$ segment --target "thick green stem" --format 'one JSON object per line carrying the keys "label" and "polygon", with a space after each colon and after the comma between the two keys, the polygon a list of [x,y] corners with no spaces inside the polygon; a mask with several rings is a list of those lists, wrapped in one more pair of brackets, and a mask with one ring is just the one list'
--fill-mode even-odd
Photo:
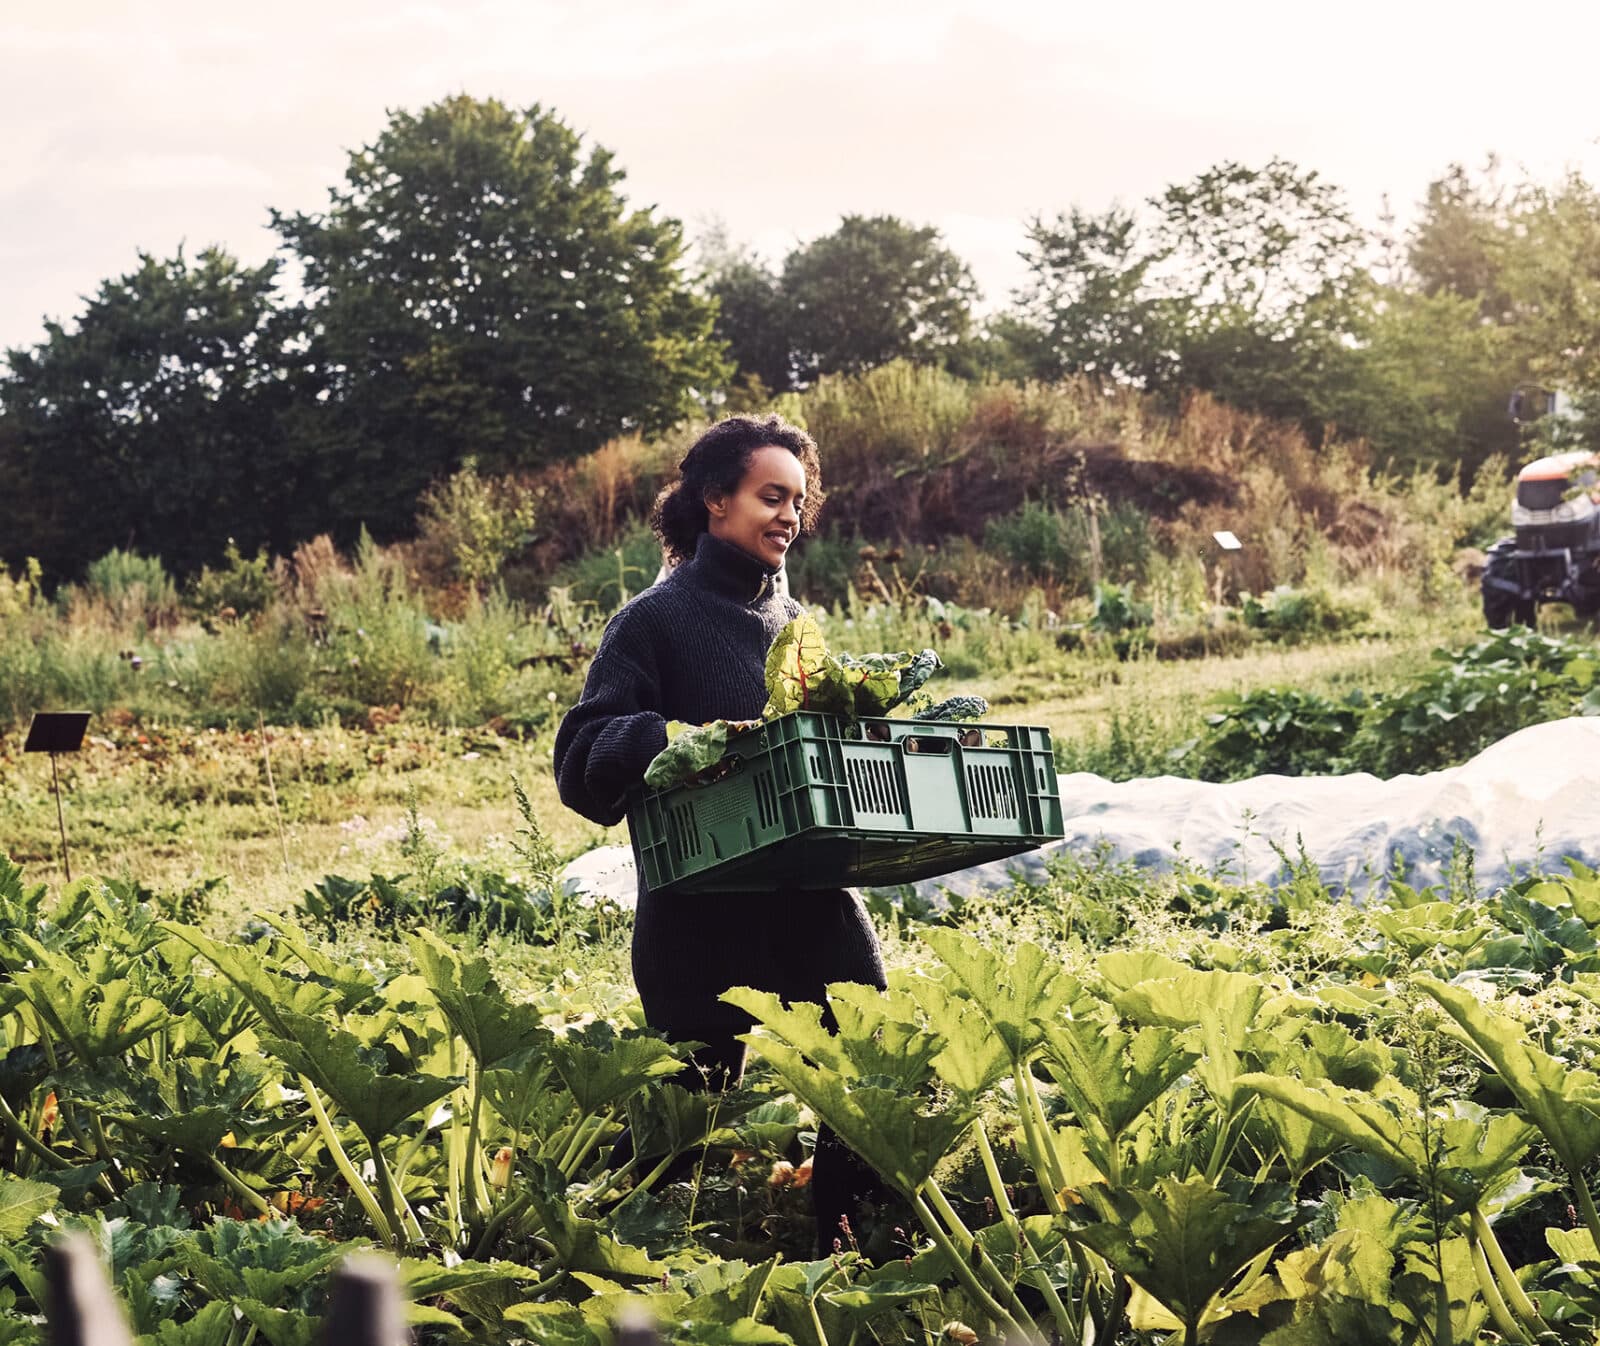
{"label": "thick green stem", "polygon": [[597,1146],[616,1117],[617,1107],[611,1107],[605,1115],[596,1119],[594,1125],[581,1135],[575,1143],[575,1149],[569,1151],[562,1164],[562,1172],[570,1179],[574,1178]]}
{"label": "thick green stem", "polygon": [[932,1239],[950,1261],[955,1275],[975,1304],[1001,1331],[1011,1341],[1031,1340],[1031,1336],[995,1299],[977,1278],[961,1249],[957,1247],[920,1194],[911,1192],[910,1197],[913,1208]]}
{"label": "thick green stem", "polygon": [[315,1119],[319,1131],[336,1167],[378,1231],[380,1239],[391,1248],[399,1248],[395,1230],[375,1195],[356,1169],[334,1131],[315,1085],[305,1075],[299,1075],[299,1080]]}
{"label": "thick green stem", "polygon": [[468,1189],[474,1213],[480,1216],[491,1208],[492,1202],[484,1175],[482,1157],[480,1153],[481,1119],[483,1100],[482,1071],[475,1058],[469,1060],[468,1068],[471,1085],[471,1095],[467,1143]]}
{"label": "thick green stem", "polygon": [[381,1192],[397,1228],[410,1240],[419,1243],[423,1241],[423,1233],[417,1218],[405,1197],[383,1154],[371,1137],[367,1137]]}
{"label": "thick green stem", "polygon": [[816,1297],[812,1295],[806,1299],[806,1303],[811,1322],[818,1341],[818,1346],[830,1346],[822,1323],[815,1306]]}
{"label": "thick green stem", "polygon": [[635,1198],[645,1191],[660,1177],[665,1173],[678,1156],[679,1151],[670,1151],[628,1194],[611,1212],[613,1217],[632,1203]]}
{"label": "thick green stem", "polygon": [[[959,1241],[991,1286],[999,1302],[1007,1304],[1008,1310],[1020,1316],[1021,1321],[1030,1321],[1031,1317],[1016,1295],[1014,1286],[995,1263],[986,1250],[967,1227],[935,1181],[930,1178],[923,1184],[922,1191],[929,1204]],[[1019,1254],[1024,1251],[1018,1230]]]}
{"label": "thick green stem", "polygon": [[1595,1244],[1596,1249],[1600,1251],[1600,1212],[1597,1212],[1592,1196],[1582,1178],[1581,1172],[1576,1169],[1569,1169],[1569,1176],[1574,1189],[1578,1210]]}
{"label": "thick green stem", "polygon": [[1022,1086],[1025,1097],[1024,1102],[1034,1118],[1039,1140],[1050,1176],[1050,1181],[1060,1203],[1059,1193],[1068,1186],[1065,1169],[1056,1147],[1053,1133],[1030,1069],[1024,1063],[1016,1068],[1015,1073]]}
{"label": "thick green stem", "polygon": [[1051,1156],[1046,1154],[1043,1140],[1038,1136],[1035,1118],[1027,1097],[1020,1064],[1013,1064],[1013,1084],[1017,1100],[1018,1112],[1031,1162],[1048,1211],[1056,1217],[1064,1213],[1064,1204],[1060,1193],[1065,1183],[1058,1183],[1052,1170]]}
{"label": "thick green stem", "polygon": [[493,1241],[507,1222],[519,1215],[530,1203],[530,1198],[524,1193],[506,1201],[487,1222],[472,1253],[473,1260],[483,1260],[492,1249]]}
{"label": "thick green stem", "polygon": [[996,1206],[1001,1213],[1018,1244],[1037,1265],[1031,1281],[1045,1299],[1064,1341],[1075,1343],[1078,1339],[1077,1327],[1050,1278],[1039,1250],[1015,1213],[1004,1184],[981,1117],[975,1127],[981,1158]]}
{"label": "thick green stem", "polygon": [[207,1162],[213,1170],[243,1203],[259,1215],[270,1216],[275,1212],[266,1200],[234,1173],[213,1156],[207,1156]]}
{"label": "thick green stem", "polygon": [[1549,1328],[1516,1276],[1501,1248],[1490,1224],[1478,1206],[1473,1206],[1471,1216],[1474,1233],[1482,1246],[1490,1266],[1510,1305],[1520,1319],[1537,1333],[1548,1332]]}
{"label": "thick green stem", "polygon": [[1527,1333],[1516,1321],[1501,1294],[1486,1259],[1483,1245],[1477,1239],[1471,1241],[1471,1253],[1476,1277],[1491,1318],[1495,1323],[1498,1331],[1510,1341],[1520,1343],[1524,1346],[1531,1346],[1531,1339]]}
{"label": "thick green stem", "polygon": [[0,1126],[18,1142],[26,1151],[57,1170],[73,1168],[71,1162],[57,1154],[38,1139],[21,1123],[3,1097],[0,1097]]}

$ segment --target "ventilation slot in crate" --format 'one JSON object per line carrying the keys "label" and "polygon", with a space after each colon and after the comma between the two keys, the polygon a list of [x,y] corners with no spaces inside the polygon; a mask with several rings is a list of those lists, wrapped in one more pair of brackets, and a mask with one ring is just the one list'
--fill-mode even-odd
{"label": "ventilation slot in crate", "polygon": [[693,803],[689,802],[667,810],[669,844],[675,863],[682,863],[701,854],[701,840]]}
{"label": "ventilation slot in crate", "polygon": [[852,804],[857,812],[893,815],[905,813],[893,762],[880,758],[863,759],[857,758],[846,761]]}
{"label": "ventilation slot in crate", "polygon": [[968,763],[966,770],[971,814],[975,818],[1013,821],[1019,818],[1018,802],[1009,765],[992,763]]}
{"label": "ventilation slot in crate", "polygon": [[760,772],[754,776],[754,785],[759,829],[763,831],[769,830],[776,826],[779,820],[779,810],[776,788],[772,775],[768,772]]}

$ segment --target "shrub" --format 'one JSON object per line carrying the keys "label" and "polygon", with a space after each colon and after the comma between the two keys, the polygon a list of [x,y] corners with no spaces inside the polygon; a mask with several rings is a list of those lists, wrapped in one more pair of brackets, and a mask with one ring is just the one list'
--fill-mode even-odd
{"label": "shrub", "polygon": [[1458,651],[1435,651],[1436,666],[1412,687],[1382,699],[1365,718],[1350,755],[1361,767],[1383,775],[1432,770],[1462,762],[1500,739],[1530,725],[1576,713],[1600,714],[1600,654],[1592,643],[1543,635],[1515,626]]}
{"label": "shrub", "polygon": [[114,549],[88,565],[82,585],[69,586],[66,596],[69,611],[75,620],[89,620],[133,630],[140,636],[149,629],[171,624],[179,614],[178,589],[159,558]]}
{"label": "shrub", "polygon": [[596,604],[607,610],[613,609],[654,582],[662,564],[661,546],[646,523],[639,522],[616,539],[615,545],[603,550],[592,551],[563,566],[550,577],[550,588],[566,587],[575,602]]}
{"label": "shrub", "polygon": [[1245,626],[1262,632],[1272,639],[1291,644],[1310,639],[1322,638],[1357,628],[1368,619],[1369,613],[1358,605],[1342,603],[1322,589],[1297,589],[1283,585],[1259,597],[1246,593],[1241,594],[1240,615]]}
{"label": "shrub", "polygon": [[1352,692],[1340,700],[1297,689],[1265,688],[1242,695],[1231,693],[1221,698],[1220,709],[1206,717],[1208,733],[1175,752],[1174,760],[1203,780],[1236,780],[1264,774],[1300,775],[1335,772],[1343,768],[1343,754],[1347,752],[1368,702],[1361,692]]}
{"label": "shrub", "polygon": [[468,457],[456,473],[425,491],[418,504],[416,554],[420,569],[437,580],[458,580],[480,594],[499,576],[507,560],[532,540],[536,511],[531,489],[508,477],[486,479],[479,476],[474,458]]}
{"label": "shrub", "polygon": [[263,611],[274,596],[276,588],[268,555],[263,549],[253,558],[244,558],[230,538],[225,551],[223,566],[215,571],[207,565],[189,584],[188,601],[192,610],[208,619],[223,616],[244,617]]}

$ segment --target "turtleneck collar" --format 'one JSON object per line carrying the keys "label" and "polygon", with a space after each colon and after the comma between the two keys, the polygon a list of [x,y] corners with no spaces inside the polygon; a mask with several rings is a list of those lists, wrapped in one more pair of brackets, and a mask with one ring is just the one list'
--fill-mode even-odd
{"label": "turtleneck collar", "polygon": [[747,604],[754,604],[770,594],[777,571],[735,545],[706,532],[699,536],[694,557],[686,568],[696,583]]}

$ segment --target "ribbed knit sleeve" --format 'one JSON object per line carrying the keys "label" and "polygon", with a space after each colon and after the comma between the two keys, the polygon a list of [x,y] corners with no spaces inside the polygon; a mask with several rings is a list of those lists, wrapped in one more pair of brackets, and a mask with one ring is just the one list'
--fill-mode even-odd
{"label": "ribbed knit sleeve", "polygon": [[564,717],[557,734],[553,759],[560,798],[569,808],[594,821],[608,826],[619,822],[626,813],[625,793],[642,779],[647,764],[667,745],[666,720],[660,712],[661,687],[657,661],[658,644],[649,633],[647,615],[634,606],[620,610],[608,625],[589,670],[580,700]]}

